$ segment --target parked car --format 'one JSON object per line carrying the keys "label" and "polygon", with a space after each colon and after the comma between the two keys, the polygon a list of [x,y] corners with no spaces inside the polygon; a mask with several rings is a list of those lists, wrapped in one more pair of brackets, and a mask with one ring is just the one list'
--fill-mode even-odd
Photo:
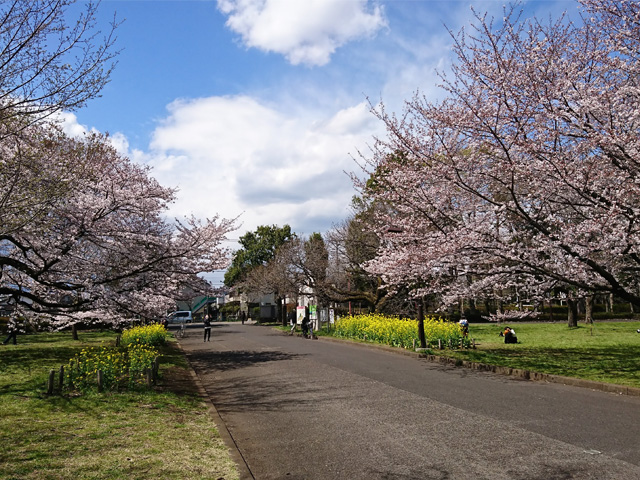
{"label": "parked car", "polygon": [[191,311],[177,311],[172,313],[167,316],[167,320],[169,324],[174,323],[193,323],[193,317]]}

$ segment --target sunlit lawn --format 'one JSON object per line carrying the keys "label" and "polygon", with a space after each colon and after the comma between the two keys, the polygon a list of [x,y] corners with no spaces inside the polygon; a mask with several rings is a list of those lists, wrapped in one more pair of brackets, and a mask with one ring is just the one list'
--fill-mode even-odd
{"label": "sunlit lawn", "polygon": [[509,325],[515,329],[519,344],[504,344],[504,339],[498,335],[502,327],[494,324],[473,324],[470,328],[470,337],[475,338],[478,345],[477,350],[451,351],[440,351],[436,353],[479,362],[540,372],[587,379],[630,386],[640,387],[640,334],[636,332],[640,327],[640,322],[600,322],[593,325],[580,324],[578,328],[569,328],[566,324],[556,323],[515,323]]}
{"label": "sunlit lawn", "polygon": [[[236,470],[210,416],[204,403],[193,393],[174,393],[168,388],[159,388],[155,391],[46,396],[46,381],[49,370],[58,368],[83,348],[113,341],[115,337],[113,333],[81,332],[81,342],[71,340],[69,333],[18,336],[19,345],[0,345],[0,479],[147,479],[151,478],[174,479],[238,479]],[[185,361],[181,353],[172,345],[163,350],[160,372],[166,382],[177,372],[184,371]]]}

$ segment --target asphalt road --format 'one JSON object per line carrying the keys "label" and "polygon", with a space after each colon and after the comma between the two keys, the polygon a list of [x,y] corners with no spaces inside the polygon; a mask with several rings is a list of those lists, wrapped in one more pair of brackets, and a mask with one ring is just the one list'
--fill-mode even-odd
{"label": "asphalt road", "polygon": [[567,479],[640,479],[640,398],[561,385],[533,382],[489,373],[434,364],[422,359],[346,343],[290,337],[268,327],[234,324],[214,324],[211,342],[202,342],[202,329],[189,329],[186,338],[180,341],[202,383],[248,467],[247,479],[419,479],[423,480],[480,479],[554,480]]}

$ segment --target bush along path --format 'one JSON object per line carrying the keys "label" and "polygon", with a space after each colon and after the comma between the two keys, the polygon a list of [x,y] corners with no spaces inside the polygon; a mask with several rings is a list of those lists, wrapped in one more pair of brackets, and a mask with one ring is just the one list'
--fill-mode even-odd
{"label": "bush along path", "polygon": [[116,338],[115,345],[106,345],[84,348],[65,365],[61,365],[59,371],[50,370],[47,385],[47,394],[80,391],[85,392],[93,389],[102,392],[106,390],[132,390],[150,388],[157,383],[159,368],[159,354],[158,347],[165,345],[169,334],[161,324],[129,328]]}
{"label": "bush along path", "polygon": [[[338,338],[351,339],[383,344],[406,349],[414,349],[419,342],[418,337],[418,321],[411,319],[402,319],[398,317],[378,314],[367,314],[344,317],[337,322],[332,334]],[[472,348],[473,340],[464,335],[462,327],[458,323],[448,322],[440,318],[430,317],[424,319],[424,326],[427,348]]]}

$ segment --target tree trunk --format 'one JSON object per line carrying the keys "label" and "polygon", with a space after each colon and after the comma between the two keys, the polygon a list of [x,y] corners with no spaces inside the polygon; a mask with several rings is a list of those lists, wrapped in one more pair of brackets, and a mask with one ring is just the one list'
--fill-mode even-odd
{"label": "tree trunk", "polygon": [[77,325],[74,323],[72,326],[72,336],[73,340],[79,340],[78,332],[77,329]]}
{"label": "tree trunk", "polygon": [[609,294],[608,300],[609,306],[609,310],[612,315],[614,312],[614,296],[613,294]]}
{"label": "tree trunk", "polygon": [[585,323],[593,324],[593,314],[594,296],[592,295],[588,295],[585,299]]}
{"label": "tree trunk", "polygon": [[486,296],[484,299],[484,305],[485,315],[488,316],[491,312],[491,307],[489,299]]}
{"label": "tree trunk", "polygon": [[568,313],[568,324],[569,328],[578,326],[577,321],[578,321],[577,302],[574,298],[567,297]]}
{"label": "tree trunk", "polygon": [[[281,319],[282,317],[282,299],[278,296],[276,294],[275,303],[276,303],[275,308],[275,319],[276,321]],[[283,322],[283,327],[287,324]]]}
{"label": "tree trunk", "polygon": [[426,348],[426,340],[424,328],[424,308],[422,299],[420,299],[418,303],[418,332],[420,344],[420,348]]}

